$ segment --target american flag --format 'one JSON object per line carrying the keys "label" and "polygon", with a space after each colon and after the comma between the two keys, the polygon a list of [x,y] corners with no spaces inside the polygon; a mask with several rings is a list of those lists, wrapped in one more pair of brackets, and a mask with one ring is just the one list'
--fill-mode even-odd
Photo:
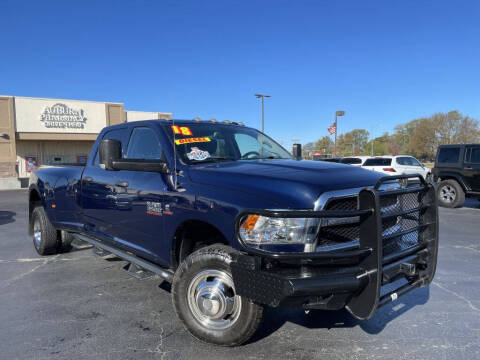
{"label": "american flag", "polygon": [[330,135],[335,134],[336,132],[336,128],[335,123],[334,123],[330,125],[327,129]]}

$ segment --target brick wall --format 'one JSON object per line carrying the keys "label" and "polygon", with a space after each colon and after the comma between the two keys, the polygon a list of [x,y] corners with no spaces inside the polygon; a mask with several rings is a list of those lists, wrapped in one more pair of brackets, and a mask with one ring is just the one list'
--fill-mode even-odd
{"label": "brick wall", "polygon": [[12,162],[0,162],[0,178],[6,178],[13,177],[17,177],[16,169],[15,167],[16,163]]}

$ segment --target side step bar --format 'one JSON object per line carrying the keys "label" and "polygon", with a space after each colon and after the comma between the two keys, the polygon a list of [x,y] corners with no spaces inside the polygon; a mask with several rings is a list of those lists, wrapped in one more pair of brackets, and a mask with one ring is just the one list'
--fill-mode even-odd
{"label": "side step bar", "polygon": [[130,253],[111,246],[87,236],[80,234],[72,234],[76,239],[89,243],[98,248],[102,249],[119,257],[120,258],[158,275],[166,281],[171,282],[173,278],[173,272],[157,265],[144,259],[138,257]]}

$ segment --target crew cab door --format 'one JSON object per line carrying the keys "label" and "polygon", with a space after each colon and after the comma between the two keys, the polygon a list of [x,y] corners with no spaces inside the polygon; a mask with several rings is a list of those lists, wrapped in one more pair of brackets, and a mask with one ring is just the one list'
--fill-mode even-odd
{"label": "crew cab door", "polygon": [[[117,171],[116,186],[122,189],[116,196],[117,204],[115,214],[115,220],[110,230],[116,242],[128,247],[134,252],[153,261],[167,264],[169,255],[167,248],[163,246],[164,232],[164,198],[167,187],[167,174],[143,171]],[[163,160],[162,145],[154,129],[147,126],[133,127],[124,158],[150,160]]]}
{"label": "crew cab door", "polygon": [[469,146],[466,148],[464,160],[464,166],[462,171],[464,178],[465,183],[470,187],[472,191],[480,192],[480,144],[475,146]]}
{"label": "crew cab door", "polygon": [[[109,241],[113,241],[112,230],[112,225],[116,223],[117,219],[117,214],[119,207],[124,207],[124,203],[119,202],[119,196],[124,193],[124,189],[115,185],[118,181],[124,171],[108,171],[100,166],[99,162],[98,149],[96,154],[89,159],[82,176],[81,185],[81,199],[84,221],[86,230],[96,236]],[[122,145],[122,153],[125,154],[130,133],[130,129],[126,126],[109,130],[98,140],[113,139],[120,141]]]}

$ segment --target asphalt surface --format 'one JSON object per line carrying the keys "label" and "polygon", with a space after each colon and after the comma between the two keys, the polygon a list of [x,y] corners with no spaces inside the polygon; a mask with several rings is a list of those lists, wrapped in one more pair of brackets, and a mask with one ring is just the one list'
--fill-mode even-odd
{"label": "asphalt surface", "polygon": [[131,277],[122,269],[124,262],[100,259],[89,248],[77,249],[71,253],[41,258],[35,251],[31,240],[27,234],[27,203],[25,191],[0,191],[0,359],[250,359],[480,359],[480,203],[471,199],[463,209],[440,209],[440,242],[439,259],[436,277],[430,287],[416,290],[380,310],[368,321],[357,321],[345,311],[331,312],[313,311],[306,315],[302,310],[284,308],[267,310],[263,325],[248,344],[235,348],[225,348],[201,343],[190,336],[175,316],[167,286],[157,278],[140,281]]}

